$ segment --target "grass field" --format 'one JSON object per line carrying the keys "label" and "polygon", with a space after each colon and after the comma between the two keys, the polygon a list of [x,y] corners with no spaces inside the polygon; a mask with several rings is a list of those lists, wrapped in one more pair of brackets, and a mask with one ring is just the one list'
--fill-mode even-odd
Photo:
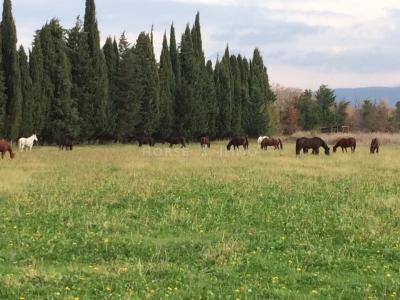
{"label": "grass field", "polygon": [[343,154],[294,157],[294,145],[286,145],[283,152],[260,152],[253,141],[248,152],[226,152],[223,144],[214,144],[211,150],[202,151],[192,143],[187,150],[178,149],[171,151],[166,148],[140,149],[136,146],[112,146],[78,147],[72,152],[59,152],[57,148],[35,148],[32,153],[18,154],[15,160],[0,161],[1,178],[0,187],[0,299],[161,299],[267,299],[391,299],[400,296],[400,146],[383,146],[380,156],[370,156],[366,146],[359,147],[356,154]]}

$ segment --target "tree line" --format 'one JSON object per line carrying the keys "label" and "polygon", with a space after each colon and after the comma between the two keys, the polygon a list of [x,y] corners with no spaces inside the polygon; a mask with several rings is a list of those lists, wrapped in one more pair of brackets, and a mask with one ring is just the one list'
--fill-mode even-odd
{"label": "tree line", "polygon": [[263,134],[272,128],[274,94],[271,89],[266,68],[259,50],[255,49],[251,59],[231,54],[227,46],[223,56],[214,63],[210,60],[206,61],[203,48],[199,13],[192,27],[187,26],[178,44],[173,23],[168,37],[165,33],[160,58],[156,59],[154,51],[153,31],[140,33],[135,43],[131,44],[123,33],[118,40],[108,37],[103,47],[101,47],[94,0],[86,0],[84,20],[77,18],[75,26],[70,29],[64,29],[57,19],[53,19],[36,31],[31,49],[27,53],[22,46],[17,50],[16,27],[12,13],[11,0],[4,0],[0,36],[1,49],[0,95],[0,136],[13,140],[36,133],[47,143],[56,142],[67,135],[81,142],[110,141],[126,142],[144,135],[151,135],[162,140],[176,134],[190,138],[206,133],[213,138],[222,138],[233,135],[246,134],[253,136]]}
{"label": "tree line", "polygon": [[349,102],[344,100],[337,101],[334,90],[323,84],[315,93],[310,90],[303,91],[299,89],[287,88],[280,86],[273,87],[274,92],[277,100],[274,104],[274,110],[277,117],[276,130],[289,134],[299,130],[309,131],[318,130],[322,127],[345,126],[349,126],[354,131],[377,132],[393,132],[400,131],[400,102],[397,103],[395,108],[389,106],[385,100],[374,101],[366,99],[355,105],[351,106]]}

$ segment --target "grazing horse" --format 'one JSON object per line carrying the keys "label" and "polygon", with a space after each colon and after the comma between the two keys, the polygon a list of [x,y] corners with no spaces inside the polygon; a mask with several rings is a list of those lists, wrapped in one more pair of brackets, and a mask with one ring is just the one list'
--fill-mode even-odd
{"label": "grazing horse", "polygon": [[180,143],[181,147],[181,148],[185,148],[186,146],[186,141],[184,137],[172,137],[168,139],[165,141],[171,145],[168,147],[172,148],[175,145],[179,145]]}
{"label": "grazing horse", "polygon": [[378,138],[374,138],[371,143],[370,149],[370,153],[373,154],[377,153],[378,154],[379,154],[380,142]]}
{"label": "grazing horse", "polygon": [[274,150],[283,150],[283,144],[280,138],[276,139],[272,138],[267,138],[263,140],[261,144],[261,149],[264,150],[268,150],[269,145],[270,147],[273,146],[274,148]]}
{"label": "grazing horse", "polygon": [[13,153],[11,145],[5,140],[3,139],[1,140],[0,141],[0,151],[2,159],[4,159],[5,153],[9,151],[10,157],[12,160],[15,156],[15,154]]}
{"label": "grazing horse", "polygon": [[347,148],[351,148],[352,153],[354,153],[356,149],[356,139],[351,137],[349,138],[343,138],[338,141],[333,148],[333,152],[336,153],[338,147],[341,147],[342,151],[343,152],[347,152]]}
{"label": "grazing horse", "polygon": [[142,147],[144,145],[149,145],[150,147],[154,147],[155,145],[155,139],[153,137],[149,136],[143,136],[138,139],[139,145],[139,147]]}
{"label": "grazing horse", "polygon": [[29,148],[30,150],[31,151],[35,141],[36,141],[37,143],[38,139],[36,135],[37,134],[35,134],[28,138],[20,138],[18,142],[19,146],[19,150],[22,152],[24,151],[25,147]]}
{"label": "grazing horse", "polygon": [[231,147],[234,146],[234,150],[239,149],[240,146],[244,146],[242,147],[246,150],[248,150],[249,146],[249,144],[247,136],[243,137],[235,137],[231,139],[227,146],[227,150],[230,151]]}
{"label": "grazing horse", "polygon": [[266,136],[260,136],[258,139],[258,143],[261,147],[261,143],[262,143],[264,139],[268,139],[270,137]]}
{"label": "grazing horse", "polygon": [[70,136],[66,136],[62,138],[59,143],[59,150],[62,151],[63,151],[65,147],[66,152],[67,151],[72,151],[73,149],[73,140]]}
{"label": "grazing horse", "polygon": [[319,149],[320,147],[324,148],[326,156],[330,154],[330,149],[326,143],[325,141],[318,137],[310,138],[306,138],[305,137],[297,139],[296,144],[296,155],[300,155],[302,149],[304,153],[308,153],[308,150],[311,149],[313,150],[312,154],[314,155],[318,155],[319,153]]}
{"label": "grazing horse", "polygon": [[200,138],[200,144],[202,149],[207,148],[205,147],[210,148],[211,145],[209,137],[205,136],[204,136]]}

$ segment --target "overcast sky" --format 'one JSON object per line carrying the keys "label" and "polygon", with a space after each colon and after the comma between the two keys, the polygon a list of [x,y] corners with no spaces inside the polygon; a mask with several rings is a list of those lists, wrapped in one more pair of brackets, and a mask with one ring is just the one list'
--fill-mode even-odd
{"label": "overcast sky", "polygon": [[[162,35],[174,21],[179,37],[188,22],[192,22],[197,11],[200,11],[204,47],[207,58],[215,59],[218,53],[222,53],[227,43],[233,52],[251,56],[254,47],[260,48],[269,71],[271,82],[293,87],[314,89],[323,83],[333,87],[390,86],[400,86],[400,0],[221,0],[96,0],[99,25],[103,42],[108,35],[118,36],[125,30],[132,43],[141,31],[148,31],[154,23],[156,52],[159,53]],[[26,47],[30,46],[34,32],[53,17],[58,17],[64,27],[69,28],[74,24],[76,16],[84,14],[84,0],[13,0],[13,8],[20,42]]]}

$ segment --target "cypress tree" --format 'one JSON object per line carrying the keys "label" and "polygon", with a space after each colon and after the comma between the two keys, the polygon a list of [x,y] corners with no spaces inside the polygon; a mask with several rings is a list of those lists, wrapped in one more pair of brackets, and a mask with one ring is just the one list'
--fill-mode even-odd
{"label": "cypress tree", "polygon": [[75,138],[78,134],[79,129],[78,124],[78,114],[76,102],[71,98],[71,89],[72,85],[70,76],[71,72],[67,52],[67,47],[64,38],[64,30],[59,24],[58,20],[54,19],[41,30],[45,33],[46,39],[42,39],[43,55],[45,77],[45,81],[50,81],[46,84],[50,87],[46,93],[49,93],[50,107],[47,115],[44,132],[45,132],[46,141],[51,142],[58,142],[64,135],[69,135]]}
{"label": "cypress tree", "polygon": [[172,88],[175,82],[175,78],[172,67],[171,58],[169,50],[168,45],[166,34],[164,34],[163,42],[163,46],[160,59],[159,75],[160,83],[160,120],[158,132],[159,137],[163,138],[163,139],[167,138],[173,134],[174,120],[174,100]]}
{"label": "cypress tree", "polygon": [[104,46],[103,47],[103,51],[107,67],[108,89],[108,108],[109,106],[108,112],[107,119],[109,123],[107,137],[109,138],[113,137],[115,129],[116,119],[116,78],[118,70],[119,62],[119,56],[118,47],[116,41],[111,39],[111,37],[108,37]]}
{"label": "cypress tree", "polygon": [[217,99],[216,88],[214,80],[214,72],[211,60],[208,60],[206,65],[205,74],[204,99],[206,100],[206,116],[208,116],[208,120],[207,125],[208,133],[212,139],[217,136],[217,124],[218,108]]}
{"label": "cypress tree", "polygon": [[[5,92],[5,82],[3,72],[0,68],[0,138],[2,138],[6,137],[7,131],[6,133],[7,128],[6,127],[7,117],[6,112],[7,98]],[[0,67],[1,65],[1,61],[2,57],[1,52],[1,45],[0,48]]]}
{"label": "cypress tree", "polygon": [[242,127],[247,133],[251,125],[252,121],[250,115],[250,92],[249,88],[250,76],[249,63],[247,59],[243,58],[239,54],[238,58],[238,62],[240,70],[240,75],[241,85],[240,83],[241,91],[241,96],[242,118]]}
{"label": "cypress tree", "polygon": [[218,68],[216,67],[217,84],[218,84],[217,94],[219,115],[218,118],[218,130],[220,137],[226,137],[232,134],[231,126],[232,122],[232,109],[233,111],[232,95],[230,63],[230,58],[229,49],[227,46],[223,59],[218,64]]}
{"label": "cypress tree", "polygon": [[68,31],[67,40],[67,46],[69,59],[71,67],[71,81],[72,85],[71,90],[71,96],[78,105],[78,110],[80,113],[80,120],[79,118],[81,139],[86,140],[93,135],[93,128],[89,118],[90,114],[84,115],[83,112],[89,112],[91,109],[90,103],[91,99],[91,91],[89,88],[88,82],[91,75],[91,68],[90,64],[89,47],[87,41],[87,35],[83,30],[83,24],[78,16],[74,27]]}
{"label": "cypress tree", "polygon": [[231,130],[234,135],[240,135],[242,132],[242,110],[241,87],[241,81],[240,70],[237,58],[233,54],[230,59],[231,80],[232,104],[232,117]]}
{"label": "cypress tree", "polygon": [[267,113],[268,112],[267,105],[274,101],[274,95],[270,89],[268,75],[261,56],[259,49],[255,49],[253,54],[253,58],[250,67],[250,102],[249,109],[252,120],[251,126],[248,129],[248,133],[253,136],[258,136],[266,132],[269,119]]}
{"label": "cypress tree", "polygon": [[170,30],[170,51],[172,69],[174,74],[175,81],[171,87],[172,94],[174,101],[174,134],[183,134],[184,130],[184,123],[183,114],[180,110],[182,109],[181,105],[182,101],[181,90],[182,85],[181,82],[181,70],[179,54],[176,41],[175,29],[172,23]]}
{"label": "cypress tree", "polygon": [[137,65],[139,71],[136,75],[140,86],[137,87],[138,91],[139,99],[141,106],[141,122],[138,127],[138,133],[141,134],[152,135],[158,127],[159,117],[159,82],[157,66],[150,35],[143,32],[138,37],[134,51],[137,61]]}
{"label": "cypress tree", "polygon": [[18,51],[19,59],[19,64],[21,75],[22,97],[23,100],[22,105],[22,115],[21,132],[20,132],[22,136],[31,136],[34,132],[34,124],[33,120],[34,114],[34,105],[32,91],[32,81],[30,75],[29,65],[28,62],[28,58],[23,47],[21,46]]}
{"label": "cypress tree", "polygon": [[126,142],[133,138],[136,134],[136,127],[141,121],[141,113],[140,115],[141,104],[139,99],[142,92],[138,90],[141,86],[139,81],[139,69],[137,63],[137,59],[136,55],[130,47],[124,32],[120,38],[119,45],[120,61],[115,83],[116,85],[116,111],[117,115],[116,122],[116,138],[118,142]]}
{"label": "cypress tree", "polygon": [[19,68],[18,55],[16,47],[17,41],[16,27],[12,13],[12,9],[11,0],[4,0],[1,27],[2,64],[5,78],[5,82],[7,101],[6,109],[7,121],[7,125],[6,136],[14,141],[19,135],[22,113],[22,102],[21,81],[21,77]]}
{"label": "cypress tree", "polygon": [[94,0],[86,0],[86,5],[84,23],[83,29],[87,37],[87,42],[89,53],[89,67],[88,78],[86,78],[87,86],[89,93],[89,105],[80,105],[85,108],[79,112],[86,126],[84,137],[89,140],[104,139],[106,135],[110,132],[109,123],[106,116],[110,114],[109,110],[111,109],[108,99],[108,90],[107,69],[105,59],[100,47],[100,40],[98,26],[96,18],[96,9]]}

